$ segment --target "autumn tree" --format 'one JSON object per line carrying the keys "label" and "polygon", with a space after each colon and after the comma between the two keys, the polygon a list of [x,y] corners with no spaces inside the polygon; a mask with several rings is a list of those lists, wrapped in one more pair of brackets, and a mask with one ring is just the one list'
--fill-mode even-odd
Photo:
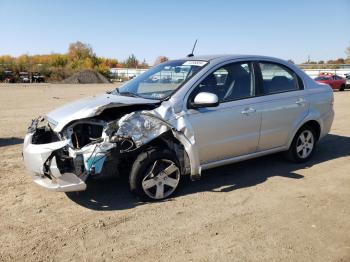
{"label": "autumn tree", "polygon": [[0,64],[3,65],[10,65],[14,63],[15,63],[16,58],[13,57],[8,55],[2,55],[4,56],[0,56]]}
{"label": "autumn tree", "polygon": [[161,63],[165,62],[169,60],[169,58],[165,56],[158,56],[155,61],[154,64],[155,65],[157,65]]}
{"label": "autumn tree", "polygon": [[68,55],[71,60],[79,60],[95,56],[91,46],[87,44],[85,44],[79,41],[69,44]]}
{"label": "autumn tree", "polygon": [[71,66],[72,68],[81,69],[93,69],[96,64],[96,56],[93,51],[92,47],[90,45],[77,41],[77,42],[70,44],[68,51],[68,56],[71,62]]}
{"label": "autumn tree", "polygon": [[112,68],[118,67],[118,61],[117,59],[113,59],[100,57],[98,59],[97,57],[98,64],[101,64],[107,67]]}
{"label": "autumn tree", "polygon": [[[68,56],[67,55],[59,54],[51,54],[51,57],[48,62],[49,63],[54,67],[64,67],[68,64],[69,60]],[[38,62],[38,64],[43,64],[42,62]],[[34,58],[33,59],[34,61]]]}
{"label": "autumn tree", "polygon": [[26,54],[24,55],[22,55],[18,57],[16,63],[17,61],[17,69],[19,72],[22,71],[27,71],[29,69],[31,61],[30,57]]}

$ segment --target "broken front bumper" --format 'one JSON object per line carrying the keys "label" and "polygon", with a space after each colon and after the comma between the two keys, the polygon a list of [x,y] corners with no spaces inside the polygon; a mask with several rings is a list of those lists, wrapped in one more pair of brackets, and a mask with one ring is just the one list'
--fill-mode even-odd
{"label": "broken front bumper", "polygon": [[[33,133],[28,133],[25,137],[23,147],[23,155],[25,166],[32,178],[35,183],[49,190],[61,192],[81,191],[86,189],[86,185],[84,181],[72,173],[61,173],[58,169],[55,156],[52,156],[55,151],[63,148],[68,144],[67,140],[49,143],[47,144],[32,144]],[[44,164],[48,162],[49,158],[51,158],[49,162],[48,170],[47,171]]]}

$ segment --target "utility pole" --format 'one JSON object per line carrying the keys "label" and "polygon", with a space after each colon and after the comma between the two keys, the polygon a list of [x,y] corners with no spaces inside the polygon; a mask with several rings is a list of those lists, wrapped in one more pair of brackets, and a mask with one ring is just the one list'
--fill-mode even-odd
{"label": "utility pole", "polygon": [[29,70],[28,74],[29,78],[29,82],[32,83],[32,59],[30,55],[29,57]]}

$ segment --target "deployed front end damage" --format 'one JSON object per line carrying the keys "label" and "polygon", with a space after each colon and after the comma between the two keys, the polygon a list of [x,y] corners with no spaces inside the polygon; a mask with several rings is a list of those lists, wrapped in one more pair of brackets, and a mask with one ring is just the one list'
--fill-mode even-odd
{"label": "deployed front end damage", "polygon": [[[181,145],[180,149],[175,150],[179,159],[183,159],[182,164],[184,173],[190,173],[191,179],[196,180],[200,178],[201,172],[199,158],[191,126],[187,120],[185,115],[180,113],[176,114],[172,111],[168,110],[172,107],[161,107],[157,110],[136,112],[126,115],[118,121],[119,128],[115,134],[117,138],[131,138],[136,148],[142,146],[165,133],[171,132],[173,139]],[[166,140],[167,143],[172,143],[174,140]],[[172,147],[172,144],[167,146]],[[169,119],[166,121],[163,119]]]}
{"label": "deployed front end damage", "polygon": [[154,110],[133,111],[113,120],[96,116],[71,122],[59,132],[55,131],[54,123],[47,123],[45,118],[39,118],[33,121],[24,140],[23,156],[26,167],[30,172],[34,182],[50,190],[64,192],[85,190],[87,177],[97,178],[113,176],[117,176],[132,165],[131,161],[135,160],[135,155],[141,152],[143,148],[155,141],[160,140],[175,152],[182,166],[183,173],[190,173],[193,180],[200,178],[200,168],[198,155],[192,133],[186,120],[185,116],[168,111],[169,107],[165,109],[161,106]]}
{"label": "deployed front end damage", "polygon": [[[94,123],[90,121],[79,121],[70,126],[61,133],[55,133],[49,123],[44,123],[44,118],[40,118],[33,121],[24,140],[23,151],[24,162],[27,169],[36,183],[50,190],[67,192],[72,191],[80,191],[86,189],[85,179],[91,174],[100,174],[108,168],[108,165],[104,166],[104,162],[111,157],[111,149],[115,147],[115,143],[109,143],[102,137],[90,137],[91,141],[86,141],[84,137],[77,138],[77,127],[84,125],[89,125],[88,131],[90,135],[101,130],[102,135],[103,124],[98,122]],[[93,126],[100,127],[93,131],[91,130]],[[80,148],[79,143],[85,145]]]}

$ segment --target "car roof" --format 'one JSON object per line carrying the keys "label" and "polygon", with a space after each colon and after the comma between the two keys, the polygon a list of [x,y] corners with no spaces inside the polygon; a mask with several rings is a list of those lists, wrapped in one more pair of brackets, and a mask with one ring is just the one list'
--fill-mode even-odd
{"label": "car roof", "polygon": [[326,72],[322,72],[318,74],[320,75],[318,76],[322,76],[331,77],[337,75],[332,73]]}
{"label": "car roof", "polygon": [[317,77],[327,78],[331,78],[333,76],[327,75],[318,75]]}
{"label": "car roof", "polygon": [[286,63],[286,60],[283,60],[278,58],[266,56],[256,55],[236,54],[217,54],[215,55],[194,55],[196,56],[182,58],[182,59],[187,60],[200,60],[214,62],[223,62],[228,60],[243,59],[255,59],[268,60],[278,62]]}

